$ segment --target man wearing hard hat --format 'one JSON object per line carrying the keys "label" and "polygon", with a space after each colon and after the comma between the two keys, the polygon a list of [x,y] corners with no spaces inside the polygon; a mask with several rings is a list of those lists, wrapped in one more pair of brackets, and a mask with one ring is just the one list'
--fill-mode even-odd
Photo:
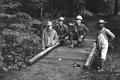
{"label": "man wearing hard hat", "polygon": [[52,27],[52,22],[50,21],[47,22],[47,27],[45,29],[42,34],[42,44],[43,50],[48,47],[52,46],[58,42],[58,38],[57,33]]}
{"label": "man wearing hard hat", "polygon": [[76,18],[76,22],[72,25],[74,30],[74,33],[69,32],[71,33],[70,34],[71,46],[69,47],[73,48],[74,46],[74,44],[73,42],[75,35],[77,39],[77,46],[81,47],[79,46],[81,46],[83,41],[84,41],[85,36],[88,34],[89,30],[83,23],[81,23],[83,19],[82,16],[78,15]]}
{"label": "man wearing hard hat", "polygon": [[97,47],[98,53],[100,57],[101,61],[100,62],[100,66],[98,67],[98,71],[103,71],[104,61],[105,63],[107,53],[108,51],[109,41],[112,41],[115,37],[115,36],[109,29],[105,28],[105,24],[106,22],[104,20],[100,19],[98,23],[99,25],[98,29],[99,29],[98,35],[96,43],[97,43]]}
{"label": "man wearing hard hat", "polygon": [[68,28],[64,23],[65,20],[64,17],[60,17],[58,20],[57,31],[59,37],[59,41],[62,43],[66,41],[68,38]]}

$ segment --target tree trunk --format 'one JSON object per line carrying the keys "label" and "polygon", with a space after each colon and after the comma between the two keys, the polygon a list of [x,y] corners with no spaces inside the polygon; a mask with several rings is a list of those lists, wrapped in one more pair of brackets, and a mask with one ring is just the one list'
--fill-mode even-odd
{"label": "tree trunk", "polygon": [[115,0],[114,12],[114,15],[118,15],[118,10],[119,12],[118,7],[118,0]]}

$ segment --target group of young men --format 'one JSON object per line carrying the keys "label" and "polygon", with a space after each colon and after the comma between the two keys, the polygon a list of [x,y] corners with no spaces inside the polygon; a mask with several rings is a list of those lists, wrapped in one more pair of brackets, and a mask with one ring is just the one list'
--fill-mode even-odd
{"label": "group of young men", "polygon": [[68,26],[64,23],[65,19],[62,17],[58,18],[58,23],[57,25],[53,27],[53,25],[51,21],[49,21],[47,22],[47,26],[45,30],[44,30],[42,35],[43,37],[42,36],[43,42],[43,50],[47,47],[54,45],[56,42],[64,43],[65,41],[69,39],[71,43],[70,47],[73,48],[74,46],[74,45],[73,41],[76,40],[77,40],[77,46],[81,46],[81,44],[84,40],[85,36],[88,34],[89,30],[82,22],[81,24],[82,20],[82,15],[81,17],[80,15],[76,17],[76,21],[74,23],[70,23]]}
{"label": "group of young men", "polygon": [[[73,41],[76,40],[77,42],[77,46],[80,47],[84,41],[84,39],[87,35],[89,32],[89,30],[82,22],[83,19],[81,15],[78,15],[76,18],[74,23],[69,23],[71,24],[67,25],[63,22],[65,21],[64,17],[62,17],[58,18],[58,22],[60,23],[56,24],[58,25],[53,27],[53,25],[52,21],[48,21],[46,26],[47,26],[44,30],[42,36],[43,50],[48,47],[52,46],[59,42],[60,43],[64,43],[68,38],[70,41],[70,48],[73,48],[75,45]],[[113,40],[115,37],[115,36],[109,29],[105,28],[105,24],[106,22],[102,19],[101,18],[98,22],[99,25],[98,30],[99,30],[98,33],[96,41],[98,53],[100,56],[101,61],[101,65],[99,66],[98,71],[102,71],[103,69],[103,65],[106,59],[106,57],[108,50],[109,42]]]}

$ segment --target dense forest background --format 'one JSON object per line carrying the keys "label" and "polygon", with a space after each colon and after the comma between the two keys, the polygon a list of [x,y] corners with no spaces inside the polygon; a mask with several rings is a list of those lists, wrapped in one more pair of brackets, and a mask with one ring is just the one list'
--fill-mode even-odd
{"label": "dense forest background", "polygon": [[[78,14],[81,14],[81,12],[85,13],[85,10],[89,10],[88,11],[93,13],[96,14],[102,13],[107,14],[116,14],[114,15],[118,14],[120,7],[119,8],[120,1],[118,0],[0,0],[0,12],[3,12],[11,14],[19,12],[19,11],[28,13],[29,14],[34,17],[39,18],[43,17],[44,16],[52,16],[52,15],[57,17],[60,16],[74,16]],[[12,12],[11,10],[12,8]]]}

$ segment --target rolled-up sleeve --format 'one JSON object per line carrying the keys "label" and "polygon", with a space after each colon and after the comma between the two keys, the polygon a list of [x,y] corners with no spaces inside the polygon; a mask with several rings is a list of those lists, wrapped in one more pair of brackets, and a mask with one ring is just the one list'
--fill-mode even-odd
{"label": "rolled-up sleeve", "polygon": [[115,35],[108,29],[106,29],[106,34],[110,37],[110,41],[114,39],[115,37]]}

